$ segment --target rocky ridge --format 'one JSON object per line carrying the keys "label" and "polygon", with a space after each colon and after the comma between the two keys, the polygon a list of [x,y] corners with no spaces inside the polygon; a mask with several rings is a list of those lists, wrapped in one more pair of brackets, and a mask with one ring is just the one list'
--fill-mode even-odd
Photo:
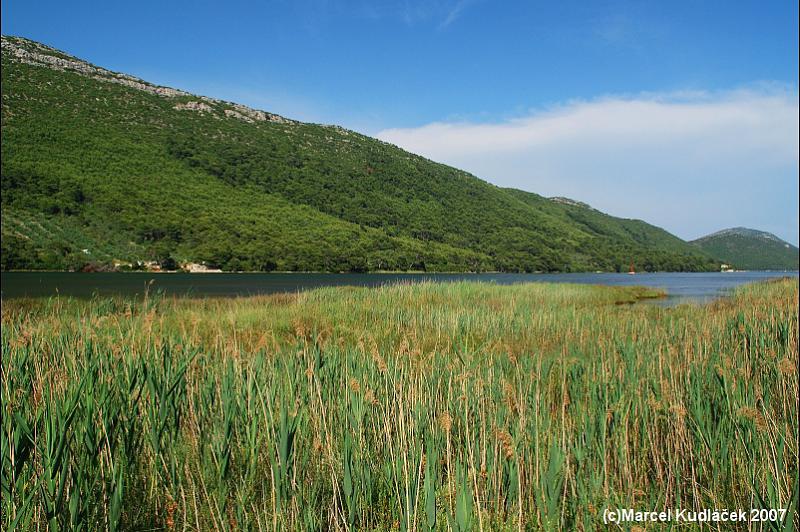
{"label": "rocky ridge", "polygon": [[550,197],[549,200],[556,203],[589,209],[594,211],[598,211],[589,205],[589,204],[579,201],[564,197]]}
{"label": "rocky ridge", "polygon": [[[115,72],[91,64],[43,44],[18,37],[2,36],[2,48],[11,61],[63,71],[72,72],[98,80],[117,84],[166,98],[194,96],[190,93],[176,89],[152,84],[134,76]],[[199,97],[202,101],[177,102],[174,108],[178,110],[188,110],[198,112],[217,113],[215,107],[223,107],[222,115],[250,123],[259,122],[271,122],[283,124],[294,124],[298,122],[276,114],[250,108],[244,105],[207,97]]]}

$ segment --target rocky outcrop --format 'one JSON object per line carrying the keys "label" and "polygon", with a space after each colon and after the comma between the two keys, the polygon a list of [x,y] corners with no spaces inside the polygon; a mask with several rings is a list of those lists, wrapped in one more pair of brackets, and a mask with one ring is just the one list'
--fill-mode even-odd
{"label": "rocky outcrop", "polygon": [[172,97],[189,95],[186,92],[171,88],[153,85],[133,76],[114,72],[90,64],[57,51],[44,45],[21,39],[2,36],[2,47],[12,61],[51,68],[55,70],[75,72],[99,80],[118,84],[164,97]]}
{"label": "rocky outcrop", "polygon": [[592,207],[586,203],[564,197],[552,197],[548,200],[558,203],[572,206],[579,207],[595,211],[597,210]]}
{"label": "rocky outcrop", "polygon": [[295,123],[295,121],[285,118],[281,116],[263,111],[253,109],[240,104],[230,104],[234,109],[226,109],[224,112],[226,116],[239,119],[250,123],[267,121],[276,123],[289,124]]}
{"label": "rocky outcrop", "polygon": [[252,118],[237,111],[230,109],[225,109],[224,112],[225,116],[242,120],[249,123],[253,123],[254,121]]}
{"label": "rocky outcrop", "polygon": [[[39,43],[16,37],[2,36],[2,50],[12,61],[50,68],[56,70],[73,72],[105,82],[114,83],[167,98],[186,96],[193,96],[189,93],[168,87],[153,85],[133,76],[114,72],[91,64]],[[204,113],[215,113],[214,105],[223,105],[228,108],[223,111],[225,116],[250,123],[265,122],[284,124],[296,124],[297,122],[278,115],[255,109],[242,105],[206,97],[196,97],[204,101],[193,101],[177,103],[173,108],[177,110],[189,110]]]}
{"label": "rocky outcrop", "polygon": [[188,101],[190,102],[179,103],[172,107],[177,110],[190,110],[198,112],[213,112],[214,109],[209,105],[205,103],[197,101]]}

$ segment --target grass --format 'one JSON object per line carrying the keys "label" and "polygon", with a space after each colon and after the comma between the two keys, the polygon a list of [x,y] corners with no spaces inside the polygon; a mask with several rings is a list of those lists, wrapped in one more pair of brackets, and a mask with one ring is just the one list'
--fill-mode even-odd
{"label": "grass", "polygon": [[622,304],[657,294],[645,289],[536,284],[508,286],[466,283],[398,285],[379,288],[326,288],[302,293],[232,299],[91,299],[7,300],[2,305],[3,517],[5,528],[96,529],[260,530],[287,529],[461,530],[600,529],[603,508],[789,508],[784,526],[797,526],[798,285],[793,279],[745,286],[730,298],[705,306],[660,307]]}

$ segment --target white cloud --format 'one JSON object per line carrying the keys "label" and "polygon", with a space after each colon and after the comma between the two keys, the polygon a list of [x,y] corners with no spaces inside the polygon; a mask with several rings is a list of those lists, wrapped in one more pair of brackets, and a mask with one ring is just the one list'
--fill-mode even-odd
{"label": "white cloud", "polygon": [[440,25],[440,28],[446,28],[451,24],[459,17],[463,10],[476,0],[459,0],[448,10],[447,15],[443,21]]}
{"label": "white cloud", "polygon": [[466,170],[495,184],[520,188],[548,196],[561,195],[579,199],[612,214],[645,219],[689,239],[724,227],[744,225],[771,231],[797,244],[798,138],[798,92],[770,85],[721,93],[691,92],[610,97],[589,101],[574,101],[499,123],[434,123],[415,128],[383,130],[376,136],[408,150]]}
{"label": "white cloud", "polygon": [[[399,19],[409,26],[413,26],[420,23],[427,23],[439,21],[438,28],[445,29],[458,19],[466,9],[481,0],[383,0],[379,1],[371,0],[365,0],[356,3],[348,1],[334,3],[341,11],[354,13],[359,16],[372,20],[389,19]],[[312,4],[313,9],[318,10],[317,6]]]}

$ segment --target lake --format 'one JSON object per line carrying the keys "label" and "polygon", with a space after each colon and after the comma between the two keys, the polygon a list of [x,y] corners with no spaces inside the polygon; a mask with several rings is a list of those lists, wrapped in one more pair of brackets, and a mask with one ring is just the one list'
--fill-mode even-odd
{"label": "lake", "polygon": [[622,285],[638,285],[665,289],[669,297],[656,303],[669,306],[685,302],[707,302],[723,295],[732,288],[750,282],[789,276],[798,278],[798,272],[663,273],[642,273],[634,275],[611,273],[576,273],[530,274],[496,273],[468,274],[332,274],[310,273],[227,273],[205,274],[170,273],[78,273],[56,272],[1,272],[2,298],[35,297],[49,297],[57,294],[84,297],[95,295],[129,295],[142,294],[149,282],[151,292],[161,291],[167,295],[186,295],[206,297],[241,296],[295,291],[327,286],[378,286],[392,283],[430,281],[442,282],[465,281],[491,282],[503,285],[530,282],[576,283],[617,286]]}

